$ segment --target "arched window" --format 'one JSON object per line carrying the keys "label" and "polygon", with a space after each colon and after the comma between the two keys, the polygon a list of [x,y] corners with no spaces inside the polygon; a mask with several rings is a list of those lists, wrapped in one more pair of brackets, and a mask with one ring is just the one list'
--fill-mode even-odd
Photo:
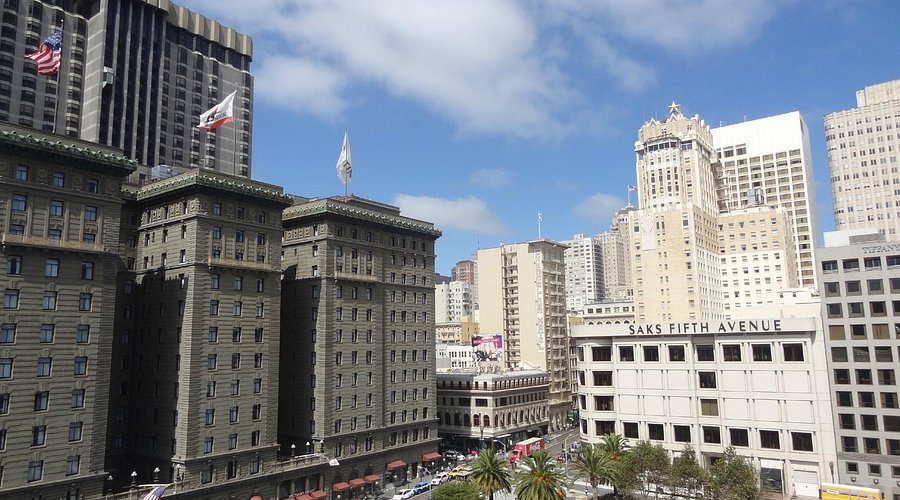
{"label": "arched window", "polygon": [[486,427],[490,427],[490,417],[487,415],[485,415],[483,419],[484,425]]}
{"label": "arched window", "polygon": [[454,425],[459,426],[461,425],[461,420],[460,415],[459,413],[455,413],[454,416]]}
{"label": "arched window", "polygon": [[464,414],[463,419],[463,426],[468,427],[470,427],[470,418],[469,414]]}
{"label": "arched window", "polygon": [[480,425],[480,416],[479,414],[475,414],[473,417],[473,424],[475,427],[479,427]]}

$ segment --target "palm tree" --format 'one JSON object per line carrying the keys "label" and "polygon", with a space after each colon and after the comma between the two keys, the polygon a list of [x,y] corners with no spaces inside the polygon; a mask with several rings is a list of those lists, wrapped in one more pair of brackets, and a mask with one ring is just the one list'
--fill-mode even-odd
{"label": "palm tree", "polygon": [[521,460],[520,470],[514,479],[516,500],[558,500],[567,488],[567,479],[556,463],[545,450],[536,450]]}
{"label": "palm tree", "polygon": [[615,433],[607,433],[601,437],[601,440],[599,444],[602,450],[606,452],[610,460],[616,462],[620,462],[628,447],[628,440],[620,435]]}
{"label": "palm tree", "polygon": [[578,476],[587,480],[591,484],[593,499],[598,498],[598,486],[601,484],[615,484],[619,476],[619,470],[616,462],[610,459],[608,452],[599,444],[585,444],[579,448],[573,464],[575,471]]}
{"label": "palm tree", "polygon": [[[628,447],[628,439],[616,433],[607,433],[602,436],[600,443],[598,443],[599,448],[606,454],[609,460],[613,462],[613,466],[617,471],[621,471],[622,467],[621,463]],[[611,482],[614,491],[614,495],[618,495],[618,484],[617,480],[622,478],[617,474]]]}
{"label": "palm tree", "polygon": [[511,491],[510,473],[508,468],[509,464],[503,456],[497,453],[492,448],[483,448],[478,454],[476,458],[471,465],[472,469],[468,479],[475,487],[479,491],[492,500],[495,492],[502,490]]}

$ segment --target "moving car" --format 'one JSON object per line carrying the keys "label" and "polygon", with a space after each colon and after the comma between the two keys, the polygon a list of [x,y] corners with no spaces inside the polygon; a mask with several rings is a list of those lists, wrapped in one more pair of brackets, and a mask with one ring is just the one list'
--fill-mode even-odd
{"label": "moving car", "polygon": [[397,491],[395,495],[392,498],[392,500],[407,500],[412,497],[416,493],[411,489],[402,489]]}
{"label": "moving car", "polygon": [[423,481],[418,483],[412,488],[413,492],[414,495],[427,491],[431,488],[431,483],[429,482]]}
{"label": "moving car", "polygon": [[448,472],[438,472],[431,481],[431,485],[434,487],[444,483],[449,480],[449,476]]}
{"label": "moving car", "polygon": [[461,465],[454,468],[449,472],[448,476],[452,478],[454,478],[462,472],[468,469],[468,467],[464,465]]}
{"label": "moving car", "polygon": [[449,460],[458,461],[465,460],[465,456],[459,452],[455,450],[449,450],[444,453],[444,457]]}

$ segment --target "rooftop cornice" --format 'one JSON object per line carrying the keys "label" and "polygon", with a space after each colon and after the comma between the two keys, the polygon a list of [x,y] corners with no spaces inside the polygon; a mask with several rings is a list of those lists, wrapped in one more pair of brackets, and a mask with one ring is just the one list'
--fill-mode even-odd
{"label": "rooftop cornice", "polygon": [[250,197],[257,200],[266,200],[282,208],[290,206],[293,200],[291,196],[284,194],[282,190],[276,186],[264,184],[249,180],[228,176],[210,171],[202,171],[201,170],[186,173],[140,187],[134,187],[137,200],[141,201],[170,192],[176,191],[192,187],[207,188],[233,193],[238,195]]}
{"label": "rooftop cornice", "polygon": [[31,155],[37,155],[42,158],[62,160],[76,163],[80,166],[97,170],[102,170],[112,175],[125,176],[136,170],[138,163],[112,150],[101,146],[84,143],[61,136],[32,131],[27,132],[13,129],[5,125],[0,128],[0,145],[3,149],[18,150]]}
{"label": "rooftop cornice", "polygon": [[338,215],[396,227],[400,227],[440,237],[443,233],[431,223],[406,217],[393,215],[373,210],[369,210],[334,199],[321,199],[290,207],[284,211],[283,220],[287,223],[290,219],[294,219],[316,215]]}

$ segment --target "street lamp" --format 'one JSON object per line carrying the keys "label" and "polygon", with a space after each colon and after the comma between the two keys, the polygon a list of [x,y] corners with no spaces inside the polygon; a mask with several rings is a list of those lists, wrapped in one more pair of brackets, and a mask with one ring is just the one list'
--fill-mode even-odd
{"label": "street lamp", "polygon": [[308,441],[306,443],[307,454],[311,454],[312,452],[311,447],[311,443],[312,442]]}
{"label": "street lamp", "polygon": [[137,488],[137,478],[138,474],[135,470],[130,475],[132,479],[131,486],[132,490]]}
{"label": "street lamp", "polygon": [[295,455],[296,446],[297,445],[293,444],[291,446],[291,457],[294,457]]}
{"label": "street lamp", "polygon": [[160,469],[159,467],[155,467],[153,471],[153,479],[154,483],[159,483],[159,477]]}

